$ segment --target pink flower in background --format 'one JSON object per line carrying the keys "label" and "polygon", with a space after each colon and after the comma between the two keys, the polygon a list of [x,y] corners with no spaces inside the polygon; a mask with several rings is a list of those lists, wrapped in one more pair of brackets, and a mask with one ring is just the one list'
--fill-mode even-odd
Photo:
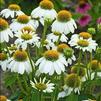
{"label": "pink flower in background", "polygon": [[91,20],[91,16],[87,14],[88,15],[84,15],[79,19],[78,19],[77,23],[78,21],[78,24],[82,27],[86,27],[84,26],[88,25]]}
{"label": "pink flower in background", "polygon": [[91,9],[91,5],[87,3],[81,3],[83,4],[78,4],[80,5],[76,8],[76,12],[81,13],[81,14],[85,13],[89,10]]}
{"label": "pink flower in background", "polygon": [[101,18],[100,16],[97,20],[97,24],[101,24]]}

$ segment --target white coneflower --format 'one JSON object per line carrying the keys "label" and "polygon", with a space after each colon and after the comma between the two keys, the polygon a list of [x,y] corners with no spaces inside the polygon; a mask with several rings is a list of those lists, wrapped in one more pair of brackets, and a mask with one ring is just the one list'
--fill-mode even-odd
{"label": "white coneflower", "polygon": [[19,39],[16,39],[15,43],[18,47],[19,48],[26,49],[28,44],[35,46],[39,47],[38,46],[38,44],[36,43],[38,43],[40,38],[36,35],[38,34],[35,34],[35,30],[31,27],[29,26],[27,26],[23,28],[14,35]]}
{"label": "white coneflower", "polygon": [[10,4],[8,8],[4,9],[0,12],[0,14],[2,17],[9,18],[9,17],[13,18],[20,15],[24,14],[21,10],[20,6],[16,4]]}
{"label": "white coneflower", "polygon": [[67,77],[65,79],[65,84],[63,88],[65,90],[61,92],[58,94],[58,99],[61,98],[65,97],[71,94],[71,92],[75,91],[73,92],[76,93],[80,94],[80,88],[81,82],[80,77],[76,74],[71,74],[67,75]]}
{"label": "white coneflower", "polygon": [[22,29],[23,27],[28,26],[34,27],[34,29],[38,29],[37,28],[39,25],[38,21],[36,20],[31,19],[31,17],[23,14],[24,15],[20,15],[15,19],[13,21],[10,25],[10,28],[13,29],[11,30],[15,32]]}
{"label": "white coneflower", "polygon": [[0,18],[0,42],[9,42],[9,35],[12,39],[13,38],[13,34],[11,30],[9,28],[8,22],[4,19]]}
{"label": "white coneflower", "polygon": [[72,33],[74,33],[74,31],[77,27],[75,22],[72,18],[72,16],[70,12],[66,10],[62,10],[58,13],[57,18],[53,23],[52,26],[52,32],[58,32],[62,34],[67,34],[71,32]]}
{"label": "white coneflower", "polygon": [[72,48],[70,48],[67,44],[63,43],[59,44],[57,47],[57,51],[58,51],[65,56],[66,60],[68,65],[71,65],[73,61],[77,60],[76,59],[75,55],[74,57],[74,52]]}
{"label": "white coneflower", "polygon": [[42,0],[39,5],[39,7],[37,7],[37,8],[33,10],[31,14],[32,18],[39,18],[39,20],[42,24],[43,26],[44,24],[44,20],[47,19],[50,21],[52,21],[56,18],[57,14],[55,10],[54,11],[54,6],[52,2],[48,0]]}
{"label": "white coneflower", "polygon": [[74,40],[79,39],[77,38],[88,39],[92,38],[92,35],[90,33],[86,32],[79,32],[81,33],[72,35],[71,39]]}
{"label": "white coneflower", "polygon": [[61,33],[54,32],[52,33],[51,33],[47,35],[47,39],[52,41],[53,42],[57,42],[59,38],[60,37],[60,42],[67,42],[68,39],[65,34],[61,34],[61,37],[60,34]]}
{"label": "white coneflower", "polygon": [[94,50],[95,51],[97,47],[97,44],[95,40],[92,40],[91,36],[88,32],[88,34],[85,32],[81,33],[79,35],[77,34],[72,35],[71,40],[69,42],[70,46],[74,46],[74,47],[84,51],[87,51],[92,52]]}
{"label": "white coneflower", "polygon": [[[27,73],[30,73],[32,71],[32,68],[29,60],[26,51],[23,50],[16,50],[15,53],[13,54],[13,57],[9,59],[9,65],[8,66],[9,69],[11,69],[11,72],[16,72],[20,74],[24,74],[25,70]],[[32,61],[33,62],[33,61]],[[34,64],[34,63],[33,64]]]}
{"label": "white coneflower", "polygon": [[12,101],[6,98],[8,97],[2,95],[0,95],[0,101]]}
{"label": "white coneflower", "polygon": [[0,52],[0,64],[3,71],[6,71],[7,70],[8,62],[8,58],[7,54],[2,52],[1,54]]}
{"label": "white coneflower", "polygon": [[39,64],[39,69],[37,70],[41,73],[43,73],[47,74],[48,73],[50,75],[54,75],[52,74],[57,73],[59,75],[63,72],[65,71],[65,66],[67,66],[67,63],[65,57],[64,57],[55,50],[49,50],[45,52],[43,56],[42,58],[41,56],[41,58],[37,60],[36,65],[37,67]]}
{"label": "white coneflower", "polygon": [[50,83],[50,80],[46,81],[46,78],[43,78],[43,81],[41,77],[39,81],[37,81],[34,77],[34,82],[32,81],[30,81],[31,86],[35,89],[40,90],[38,91],[42,91],[46,93],[46,92],[49,93],[53,92],[54,88],[55,88],[53,83]]}

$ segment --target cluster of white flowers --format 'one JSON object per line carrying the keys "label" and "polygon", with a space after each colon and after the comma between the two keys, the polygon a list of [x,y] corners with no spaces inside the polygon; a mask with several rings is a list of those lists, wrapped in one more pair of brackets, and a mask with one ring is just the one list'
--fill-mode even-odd
{"label": "cluster of white flowers", "polygon": [[[14,40],[14,44],[17,48],[13,47],[7,48],[7,51],[14,51],[7,55],[5,51],[4,51],[0,53],[0,62],[1,66],[4,71],[9,70],[12,72],[15,72],[19,74],[23,75],[25,72],[29,74],[29,73],[33,72],[33,69],[36,69],[36,76],[40,76],[41,74],[50,75],[48,76],[57,75],[61,75],[62,73],[66,73],[67,69],[65,68],[71,65],[72,65],[73,61],[76,61],[76,58],[74,54],[74,50],[70,47],[73,47],[83,51],[84,52],[86,51],[91,52],[96,50],[97,46],[97,44],[90,34],[86,32],[80,32],[82,33],[72,35],[70,40],[70,42],[68,36],[67,38],[67,34],[72,33],[74,33],[77,28],[77,27],[76,23],[72,17],[72,15],[69,11],[65,10],[62,10],[57,13],[54,8],[54,6],[52,2],[48,0],[42,0],[39,5],[39,7],[35,8],[32,12],[30,16],[28,16],[24,13],[22,12],[20,7],[19,6],[15,4],[11,4],[8,8],[1,11],[0,14],[3,18],[0,18],[0,43],[5,43],[10,42],[10,37],[15,39]],[[64,87],[63,86],[64,91],[59,93],[58,98],[68,96],[74,89],[74,92],[79,94],[80,92],[80,88],[81,84],[80,77],[77,76],[79,75],[73,74],[68,74],[66,80]],[[38,82],[34,77],[34,81],[30,81],[30,85],[31,84],[33,88],[46,92],[50,93],[51,92],[55,89],[54,84],[49,81],[48,82],[46,78],[43,78],[43,81],[41,77],[39,81]],[[45,20],[47,24],[51,24],[51,32],[49,33],[43,33],[46,34],[44,41],[37,33],[36,35],[36,30],[38,29],[40,22],[44,28],[45,24]],[[30,47],[35,49],[35,48],[39,50],[39,53],[42,52],[38,57],[36,61],[33,61],[33,54],[30,58],[30,54],[35,52],[31,52],[34,50],[30,50],[31,53],[29,53],[29,49]],[[6,20],[8,19],[11,18],[12,20],[9,26],[8,22]],[[69,44],[70,46],[66,45]]]}

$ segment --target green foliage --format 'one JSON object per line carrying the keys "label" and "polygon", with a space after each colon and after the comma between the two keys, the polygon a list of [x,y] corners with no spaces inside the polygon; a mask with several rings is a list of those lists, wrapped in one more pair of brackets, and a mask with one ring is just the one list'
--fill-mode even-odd
{"label": "green foliage", "polygon": [[70,96],[67,97],[65,101],[78,101],[78,98],[79,96],[73,93],[71,93]]}
{"label": "green foliage", "polygon": [[11,99],[11,101],[19,101],[17,99],[19,98],[20,94],[20,93],[21,92],[17,91],[15,92],[11,95],[9,99]]}
{"label": "green foliage", "polygon": [[10,87],[11,86],[15,83],[17,79],[16,74],[11,73],[5,76],[5,83],[6,87]]}

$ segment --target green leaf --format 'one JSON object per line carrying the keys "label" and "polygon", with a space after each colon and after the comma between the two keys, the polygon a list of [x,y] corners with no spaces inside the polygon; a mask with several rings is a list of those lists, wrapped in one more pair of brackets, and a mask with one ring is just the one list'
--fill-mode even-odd
{"label": "green leaf", "polygon": [[18,97],[19,97],[20,93],[21,92],[17,91],[11,95],[9,99],[12,101],[17,101]]}
{"label": "green leaf", "polygon": [[39,100],[38,95],[39,97],[38,93],[39,95],[38,91],[33,89],[31,93],[32,94],[31,99],[31,101],[38,101]]}
{"label": "green leaf", "polygon": [[66,101],[78,101],[78,95],[77,95],[73,93],[71,93],[66,99]]}
{"label": "green leaf", "polygon": [[97,96],[97,101],[101,101],[101,94],[100,92]]}
{"label": "green leaf", "polygon": [[95,100],[96,98],[92,95],[88,94],[84,94],[82,91],[79,96],[78,101],[80,101],[90,99],[94,100],[93,99]]}

